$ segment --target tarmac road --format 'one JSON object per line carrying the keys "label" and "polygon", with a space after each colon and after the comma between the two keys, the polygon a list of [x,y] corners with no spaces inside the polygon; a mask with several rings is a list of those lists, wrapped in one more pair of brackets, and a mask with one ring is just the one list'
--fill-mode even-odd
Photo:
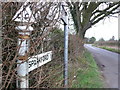
{"label": "tarmac road", "polygon": [[[120,54],[119,54],[112,52],[111,52],[107,50],[102,49],[95,47],[90,44],[86,44],[83,46],[91,52],[93,56],[96,61],[96,62],[100,68],[102,74],[104,78],[106,86],[105,84],[105,88],[118,88],[118,61],[120,57]],[[120,84],[119,87],[120,89]],[[120,71],[120,68],[119,69]]]}

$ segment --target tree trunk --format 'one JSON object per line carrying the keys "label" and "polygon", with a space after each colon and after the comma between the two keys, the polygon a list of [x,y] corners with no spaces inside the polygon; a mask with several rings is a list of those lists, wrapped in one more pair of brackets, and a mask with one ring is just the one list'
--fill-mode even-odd
{"label": "tree trunk", "polygon": [[84,33],[82,28],[81,31],[80,29],[78,33],[77,33],[80,39],[83,40],[85,35],[86,30]]}

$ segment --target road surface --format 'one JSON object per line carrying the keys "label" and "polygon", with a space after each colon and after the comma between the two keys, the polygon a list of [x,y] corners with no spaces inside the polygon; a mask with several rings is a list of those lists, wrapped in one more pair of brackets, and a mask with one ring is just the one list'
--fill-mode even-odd
{"label": "road surface", "polygon": [[[107,50],[102,49],[95,47],[90,44],[86,44],[83,46],[91,52],[93,56],[96,61],[96,62],[100,68],[101,70],[102,75],[104,76],[105,82],[106,83],[105,88],[118,88],[118,61],[119,59],[117,58],[120,58],[120,54],[119,54],[112,52],[111,52]],[[119,86],[120,88],[120,85]]]}

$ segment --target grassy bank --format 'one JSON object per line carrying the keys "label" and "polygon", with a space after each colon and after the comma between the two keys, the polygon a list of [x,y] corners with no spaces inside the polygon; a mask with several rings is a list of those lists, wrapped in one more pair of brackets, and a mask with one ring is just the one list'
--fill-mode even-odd
{"label": "grassy bank", "polygon": [[72,86],[74,88],[102,88],[103,86],[102,81],[102,77],[101,76],[98,68],[95,61],[92,56],[88,51],[85,51],[84,56],[82,59],[85,61],[84,65],[84,69],[78,69],[76,78],[73,83]]}
{"label": "grassy bank", "polygon": [[99,48],[105,49],[110,51],[115,52],[120,54],[120,50],[112,48],[111,48],[104,46],[99,46]]}

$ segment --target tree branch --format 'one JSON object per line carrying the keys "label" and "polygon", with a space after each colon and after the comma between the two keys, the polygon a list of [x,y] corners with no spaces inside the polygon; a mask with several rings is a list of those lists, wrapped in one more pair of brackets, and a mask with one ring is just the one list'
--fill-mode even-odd
{"label": "tree branch", "polygon": [[[99,12],[99,14],[92,19],[91,22],[93,22],[96,18],[99,18],[101,15],[106,14],[108,13],[108,10],[113,7],[116,6],[115,8],[112,9],[111,11],[113,11],[116,10],[120,6],[120,2],[114,3],[112,5],[109,5],[110,6],[103,10],[97,10],[96,12],[94,12],[94,14]],[[117,6],[116,6],[117,5]],[[93,14],[92,15],[93,15]]]}

